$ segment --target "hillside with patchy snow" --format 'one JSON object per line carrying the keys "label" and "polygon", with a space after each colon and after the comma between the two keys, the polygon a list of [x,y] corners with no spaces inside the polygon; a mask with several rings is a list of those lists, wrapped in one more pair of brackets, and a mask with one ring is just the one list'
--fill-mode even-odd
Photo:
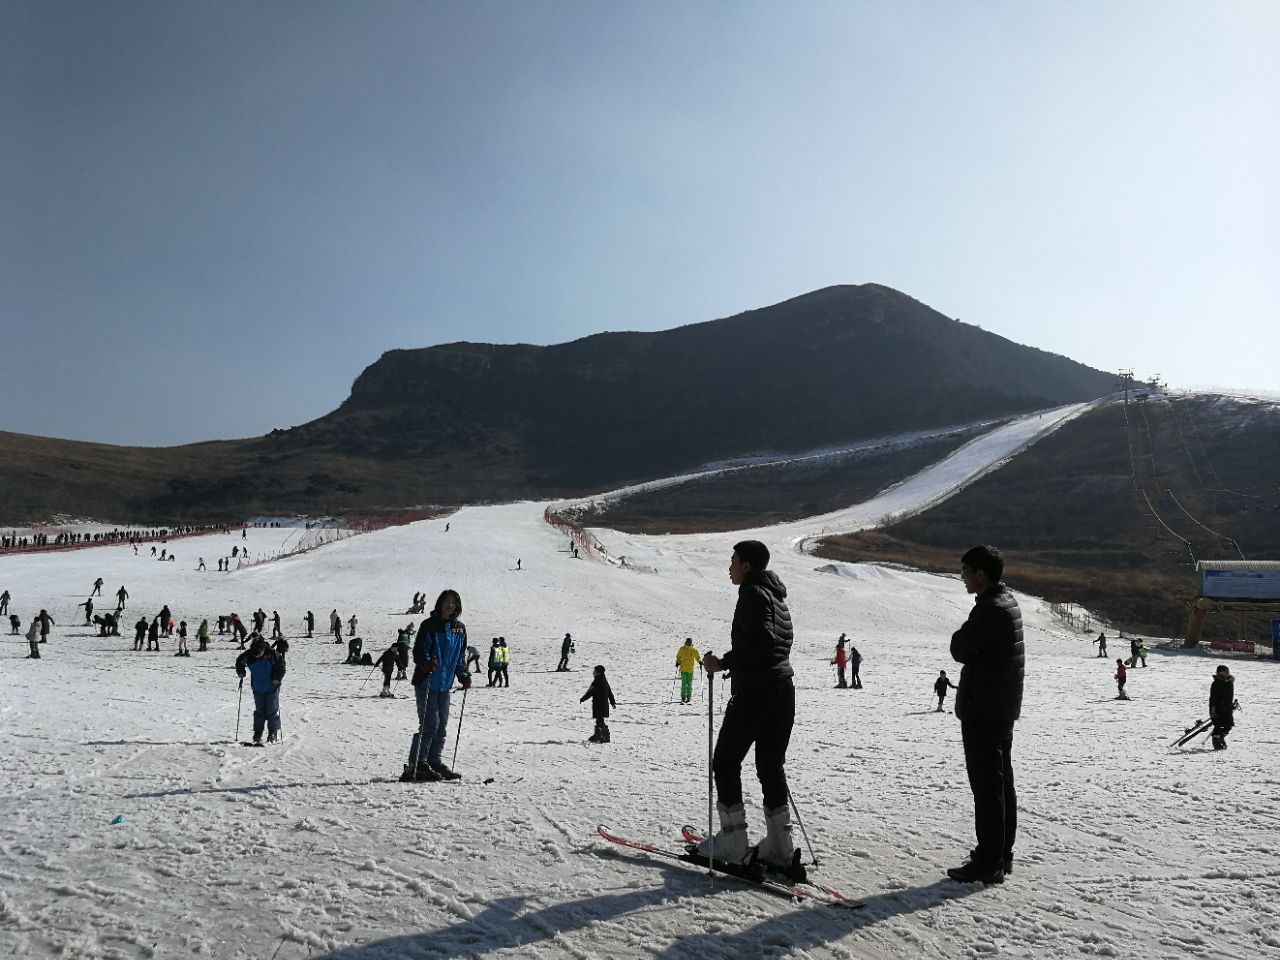
{"label": "hillside with patchy snow", "polygon": [[[867,902],[858,912],[791,904],[732,881],[623,851],[595,838],[599,822],[644,840],[676,843],[681,823],[706,823],[707,701],[701,677],[692,706],[677,703],[673,653],[686,636],[703,649],[723,650],[735,598],[726,570],[735,534],[649,538],[596,530],[614,557],[628,556],[656,573],[572,556],[537,502],[465,509],[450,517],[350,538],[304,554],[224,574],[194,570],[199,554],[211,568],[240,538],[217,534],[181,542],[178,563],[159,564],[122,546],[0,559],[0,583],[24,623],[43,606],[58,622],[40,661],[26,660],[22,636],[4,636],[0,655],[0,953],[25,958],[212,957],[262,960],[487,957],[1000,957],[1251,958],[1280,955],[1278,665],[1249,660],[1232,664],[1244,710],[1227,752],[1165,749],[1186,724],[1204,715],[1213,659],[1158,652],[1130,677],[1131,702],[1113,701],[1112,662],[1093,658],[1090,638],[1063,629],[1039,600],[1022,598],[1028,650],[1026,701],[1014,743],[1021,815],[1015,872],[1002,887],[972,888],[944,878],[972,846],[971,808],[955,717],[933,712],[932,680],[951,664],[947,643],[972,603],[957,578],[816,560],[798,548],[825,529],[846,529],[934,501],[1017,453],[1072,411],[1013,422],[866,504],[806,522],[753,532],[771,545],[794,614],[797,715],[787,773],[826,882]],[[433,597],[446,586],[460,591],[472,644],[505,635],[512,651],[510,689],[478,687],[454,699],[449,738],[461,724],[456,784],[398,784],[415,719],[404,683],[386,700],[366,668],[342,666],[345,647],[299,636],[302,613],[353,615],[374,656],[393,640],[415,590]],[[238,746],[235,645],[224,638],[189,658],[131,651],[131,637],[96,638],[77,609],[97,576],[131,593],[124,624],[167,603],[191,627],[227,611],[280,610],[292,645],[282,699],[284,743],[261,751]],[[590,710],[579,701],[593,664],[606,664],[618,702],[611,745],[589,744]],[[838,633],[848,633],[863,655],[864,690],[835,690],[829,660]],[[272,554],[292,531],[250,529],[253,553]],[[753,839],[763,827],[750,762],[743,772]],[[572,674],[552,672],[565,631],[579,643]]]}

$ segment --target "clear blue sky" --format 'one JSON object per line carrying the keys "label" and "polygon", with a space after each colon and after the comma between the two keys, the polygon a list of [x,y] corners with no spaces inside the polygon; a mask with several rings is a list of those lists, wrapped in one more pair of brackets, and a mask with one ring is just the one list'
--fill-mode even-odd
{"label": "clear blue sky", "polygon": [[1280,2],[1076,0],[1072,2],[516,2],[4,0],[0,19],[0,429],[120,443],[163,444],[261,433],[316,418],[343,401],[355,376],[385,350],[460,340],[553,344],[603,330],[652,330],[725,316],[835,283],[882,282],[984,329],[1103,368],[1163,374],[1174,384],[1280,388]]}

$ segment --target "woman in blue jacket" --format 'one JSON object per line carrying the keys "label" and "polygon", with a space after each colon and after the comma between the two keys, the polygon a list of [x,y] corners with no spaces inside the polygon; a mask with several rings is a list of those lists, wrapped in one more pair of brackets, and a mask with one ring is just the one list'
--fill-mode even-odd
{"label": "woman in blue jacket", "polygon": [[443,779],[457,779],[461,776],[442,764],[442,754],[446,740],[451,689],[455,676],[464,688],[470,687],[470,677],[465,666],[466,626],[458,619],[462,611],[461,599],[456,591],[446,590],[440,594],[432,613],[419,627],[413,647],[414,672],[410,680],[416,695],[419,727],[412,740],[407,763],[401,777],[402,781],[437,781]]}

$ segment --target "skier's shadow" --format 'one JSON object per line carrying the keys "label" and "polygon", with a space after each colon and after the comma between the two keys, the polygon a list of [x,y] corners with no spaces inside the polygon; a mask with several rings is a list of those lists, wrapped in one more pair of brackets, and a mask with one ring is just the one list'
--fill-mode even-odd
{"label": "skier's shadow", "polygon": [[[680,867],[610,851],[610,855],[659,871],[663,883],[660,888],[594,896],[525,911],[527,896],[514,896],[492,901],[475,917],[429,933],[389,938],[323,955],[319,960],[377,960],[389,956],[473,957],[492,951],[558,940],[571,943],[577,931],[654,906],[729,892],[750,892],[750,888],[730,879],[711,881]],[[673,942],[651,955],[663,958],[704,958],[710,956],[761,957],[763,945],[786,944],[791,952],[827,945],[859,930],[902,915],[930,909],[981,891],[982,885],[963,885],[940,879],[926,886],[894,891],[867,897],[863,908],[854,911],[838,907],[820,910],[780,906],[778,914],[733,933],[702,933],[673,938]],[[633,929],[643,923],[643,912],[630,921]]]}
{"label": "skier's shadow", "polygon": [[436,960],[479,956],[494,950],[526,947],[545,942],[552,946],[571,940],[577,931],[630,914],[646,907],[672,903],[692,894],[674,873],[666,877],[661,888],[592,896],[579,900],[553,904],[541,909],[525,910],[527,896],[521,895],[502,898],[488,902],[482,910],[472,918],[432,932],[388,938],[318,956],[320,960],[381,960],[386,957],[430,956]]}

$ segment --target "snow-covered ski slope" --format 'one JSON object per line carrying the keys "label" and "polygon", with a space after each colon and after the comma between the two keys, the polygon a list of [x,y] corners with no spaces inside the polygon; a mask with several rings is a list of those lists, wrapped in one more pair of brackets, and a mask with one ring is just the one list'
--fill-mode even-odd
{"label": "snow-covered ski slope", "polygon": [[[1205,711],[1212,659],[1159,653],[1129,675],[1130,702],[1114,702],[1113,660],[1092,659],[1091,637],[1070,635],[1037,600],[1023,598],[1029,656],[1026,704],[1014,746],[1021,815],[1016,871],[1002,888],[966,888],[943,878],[972,845],[971,809],[955,717],[932,712],[937,670],[958,674],[946,648],[971,603],[957,579],[862,565],[827,564],[790,547],[834,522],[829,518],[756,532],[773,547],[797,626],[798,717],[788,762],[790,783],[829,884],[869,902],[860,912],[801,907],[664,862],[629,856],[594,837],[601,821],[636,839],[678,841],[680,824],[706,820],[707,699],[701,681],[692,707],[675,704],[674,650],[689,635],[703,650],[724,648],[735,595],[725,568],[738,536],[612,537],[611,549],[653,562],[655,575],[572,557],[535,502],[463,510],[446,519],[360,536],[307,554],[227,574],[194,571],[198,554],[210,565],[240,539],[217,535],[180,542],[178,563],[161,564],[119,547],[0,559],[0,581],[24,622],[43,606],[59,621],[40,661],[27,661],[21,636],[0,643],[0,955],[26,957],[398,958],[403,957],[1232,957],[1280,956],[1280,828],[1276,666],[1252,661],[1233,664],[1244,712],[1225,754],[1195,747],[1170,755],[1165,745]],[[297,637],[303,611],[359,616],[359,632],[375,655],[392,640],[415,589],[434,597],[445,586],[460,591],[472,641],[482,651],[501,633],[512,648],[511,689],[472,688],[466,699],[455,784],[397,784],[414,721],[410,699],[378,699],[379,676],[340,664],[346,647]],[[224,611],[281,610],[292,645],[282,699],[284,744],[259,751],[234,745],[237,707],[233,643],[187,658],[131,652],[131,622],[167,602],[191,627]],[[868,521],[938,496],[970,474],[1018,449],[1009,434],[911,479],[862,508]],[[96,576],[130,591],[123,638],[91,637],[76,609]],[[619,705],[609,746],[588,745],[589,709],[579,702],[594,663],[606,664]],[[828,658],[842,630],[863,652],[863,691],[835,690]],[[573,674],[552,673],[564,631],[579,642]],[[251,529],[248,544],[255,553],[275,550],[289,530]],[[762,826],[750,762],[744,770],[753,838]],[[454,699],[451,740],[463,701]]]}

